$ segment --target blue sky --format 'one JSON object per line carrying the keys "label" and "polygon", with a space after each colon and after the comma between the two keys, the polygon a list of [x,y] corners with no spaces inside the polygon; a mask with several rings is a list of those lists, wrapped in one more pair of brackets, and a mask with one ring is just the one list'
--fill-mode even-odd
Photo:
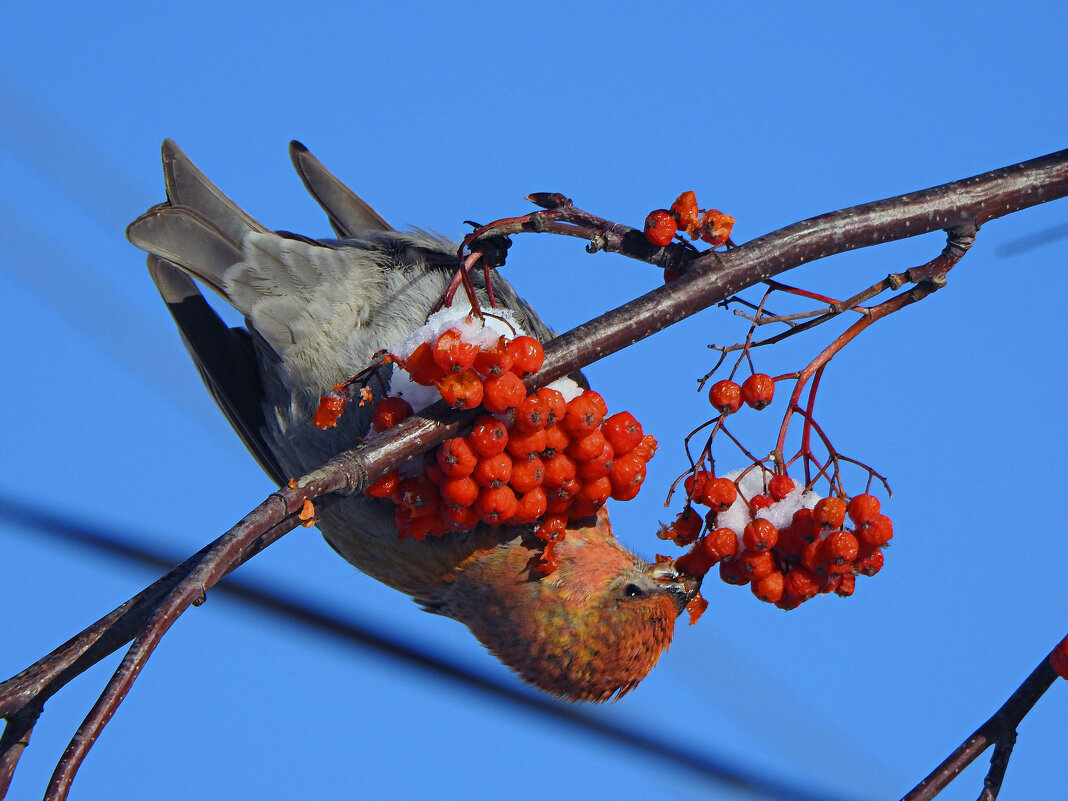
{"label": "blue sky", "polygon": [[[3,496],[94,525],[131,533],[182,558],[225,530],[272,489],[204,392],[123,226],[163,196],[158,145],[173,137],[220,187],[268,226],[327,237],[329,227],[290,169],[285,145],[297,137],[391,221],[462,235],[463,223],[524,213],[529,191],[561,191],[592,212],[633,224],[686,189],[737,218],[737,243],[814,214],[954,180],[1066,146],[1064,3],[1025,2],[957,7],[907,1],[859,11],[854,3],[678,4],[672,13],[648,4],[372,4],[100,4],[60,8],[26,4],[7,13],[0,58],[0,284],[3,307]],[[1012,243],[1066,222],[1068,205],[1061,201],[988,224],[944,291],[869,330],[831,365],[820,394],[820,419],[843,451],[866,459],[891,478],[896,536],[883,573],[861,583],[853,599],[821,598],[789,614],[757,602],[747,590],[708,583],[709,611],[697,627],[679,626],[674,646],[642,688],[596,715],[819,791],[862,800],[899,797],[993,712],[1067,629],[1058,472],[1064,449],[1063,242],[1012,254]],[[745,798],[699,778],[212,596],[173,628],[83,766],[73,798],[243,798],[436,798],[644,797]],[[694,380],[712,366],[706,346],[745,336],[735,317],[714,309],[588,368],[611,408],[630,409],[662,443],[641,499],[613,508],[616,532],[636,550],[652,554],[664,490],[683,465],[681,438],[709,414]],[[149,583],[155,575],[4,521],[0,675],[16,672]],[[508,676],[459,625],[433,616],[353,570],[303,528],[255,559],[241,574],[351,614],[496,677]],[[656,271],[613,255],[586,255],[578,241],[515,240],[506,274],[552,326],[563,331],[657,286]],[[1068,781],[1064,752],[1068,692],[1056,685],[1024,722],[1001,799],[1033,798]],[[115,663],[67,686],[48,706],[18,771],[11,798],[39,798],[57,757]],[[813,264],[789,280],[839,297],[936,255],[943,242],[935,235]],[[826,343],[821,333],[760,355],[767,373],[798,369]],[[754,450],[771,449],[778,405],[741,426]],[[943,798],[975,798],[986,767],[967,773]]]}

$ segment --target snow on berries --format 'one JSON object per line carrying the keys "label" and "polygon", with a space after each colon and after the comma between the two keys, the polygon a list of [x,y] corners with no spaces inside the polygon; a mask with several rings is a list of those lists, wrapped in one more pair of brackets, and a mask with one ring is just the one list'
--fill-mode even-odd
{"label": "snow on berries", "polygon": [[[646,464],[656,450],[656,441],[628,411],[610,415],[602,396],[565,378],[528,394],[522,379],[540,370],[544,357],[540,342],[524,333],[509,312],[477,320],[458,299],[454,306],[433,314],[426,325],[387,350],[395,366],[387,393],[372,409],[372,430],[382,432],[441,398],[457,409],[485,409],[464,434],[447,440],[419,461],[382,476],[364,491],[368,496],[392,499],[398,535],[418,540],[469,529],[479,525],[530,525],[545,544],[537,570],[545,574],[555,569],[555,546],[565,534],[567,522],[592,515],[610,499],[628,500],[636,496],[646,476]],[[315,423],[337,423],[336,397],[343,397],[340,388],[322,401]]]}
{"label": "snow on berries", "polygon": [[[881,570],[884,560],[883,548],[892,536],[892,523],[880,510],[879,500],[866,492],[847,500],[839,497],[822,498],[784,474],[774,473],[757,464],[744,471],[735,471],[719,478],[704,470],[695,470],[686,480],[687,504],[672,523],[661,527],[658,537],[690,549],[675,561],[679,571],[701,578],[718,565],[720,577],[725,583],[749,587],[757,598],[789,611],[819,594],[852,595],[857,576],[873,576]],[[703,517],[697,507],[709,507]]]}

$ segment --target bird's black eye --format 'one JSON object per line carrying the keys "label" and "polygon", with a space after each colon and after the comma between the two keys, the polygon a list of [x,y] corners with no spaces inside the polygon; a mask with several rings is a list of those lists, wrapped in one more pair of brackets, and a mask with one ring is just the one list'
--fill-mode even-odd
{"label": "bird's black eye", "polygon": [[635,584],[628,584],[624,590],[625,597],[633,598],[644,595],[644,590]]}

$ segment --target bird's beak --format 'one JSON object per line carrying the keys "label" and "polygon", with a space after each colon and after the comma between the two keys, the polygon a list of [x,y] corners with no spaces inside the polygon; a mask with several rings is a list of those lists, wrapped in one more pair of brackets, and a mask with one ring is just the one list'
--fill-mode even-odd
{"label": "bird's beak", "polygon": [[680,573],[676,568],[673,560],[657,561],[648,567],[648,575],[670,594],[677,608],[677,612],[680,616],[687,605],[697,594],[701,585],[701,579]]}

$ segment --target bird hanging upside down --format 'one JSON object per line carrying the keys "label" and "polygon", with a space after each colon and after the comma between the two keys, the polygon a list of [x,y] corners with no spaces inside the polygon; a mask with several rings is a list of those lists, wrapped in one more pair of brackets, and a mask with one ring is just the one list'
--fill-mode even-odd
{"label": "bird hanging upside down", "polygon": [[[152,208],[128,226],[129,241],[149,253],[148,266],[207,387],[260,465],[280,485],[321,465],[368,433],[371,406],[352,406],[332,429],[320,430],[311,423],[321,393],[368,367],[376,353],[423,325],[457,268],[457,244],[421,231],[398,232],[295,141],[290,153],[304,184],[326,212],[339,239],[318,241],[265,228],[220,192],[172,141],[162,145],[167,201]],[[399,538],[389,500],[352,496],[322,509],[317,523],[331,547],[366,574],[412,597],[429,610],[464,623],[489,650],[529,683],[566,700],[603,701],[626,693],[645,677],[672,639],[675,620],[698,590],[696,580],[678,575],[671,562],[648,563],[625,548],[612,535],[607,510],[569,525],[566,537],[555,546],[556,570],[545,575],[532,569],[544,543],[533,535],[534,526],[488,526],[419,541]],[[544,341],[552,336],[546,326],[499,276],[492,283],[497,302],[513,311],[529,333]],[[193,277],[216,292],[245,317],[245,328],[228,328],[203,298]],[[486,301],[484,281],[477,292]]]}

